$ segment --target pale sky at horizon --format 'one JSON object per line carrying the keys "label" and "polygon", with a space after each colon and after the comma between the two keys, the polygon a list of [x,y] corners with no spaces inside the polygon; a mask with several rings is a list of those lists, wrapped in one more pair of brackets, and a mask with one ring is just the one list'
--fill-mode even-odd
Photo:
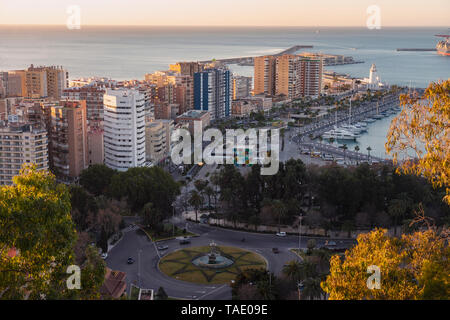
{"label": "pale sky at horizon", "polygon": [[297,0],[112,0],[0,0],[0,24],[42,24],[65,25],[68,17],[66,10],[69,5],[79,5],[81,9],[81,25],[154,25],[177,26],[333,26],[366,26],[368,15],[366,11],[369,6],[376,5],[381,8],[381,26],[450,26],[450,0],[427,0],[425,6],[423,0],[317,0],[313,1]]}

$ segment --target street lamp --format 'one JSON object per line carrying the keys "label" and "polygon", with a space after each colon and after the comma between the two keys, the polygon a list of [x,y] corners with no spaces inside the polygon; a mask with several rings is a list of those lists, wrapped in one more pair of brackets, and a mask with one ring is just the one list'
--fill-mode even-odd
{"label": "street lamp", "polygon": [[298,245],[299,252],[300,254],[301,240],[301,229],[302,217],[303,216],[299,215],[299,230]]}
{"label": "street lamp", "polygon": [[142,249],[139,249],[138,254],[138,280],[139,288],[141,288],[140,275],[140,255],[142,251]]}

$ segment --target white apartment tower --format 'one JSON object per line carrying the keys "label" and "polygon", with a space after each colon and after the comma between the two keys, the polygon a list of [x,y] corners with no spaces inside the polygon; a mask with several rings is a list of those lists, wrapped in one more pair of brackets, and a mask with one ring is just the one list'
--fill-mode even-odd
{"label": "white apartment tower", "polygon": [[133,89],[107,89],[104,98],[104,144],[105,164],[109,167],[121,171],[126,171],[128,168],[144,166],[146,158],[145,143],[145,96],[138,91]]}

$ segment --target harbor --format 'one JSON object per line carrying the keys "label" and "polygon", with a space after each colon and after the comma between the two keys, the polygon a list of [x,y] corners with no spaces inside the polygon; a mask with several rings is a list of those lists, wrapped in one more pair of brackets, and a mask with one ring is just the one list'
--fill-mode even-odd
{"label": "harbor", "polygon": [[[325,118],[319,121],[297,129],[296,135],[292,139],[298,146],[300,154],[308,154],[312,157],[316,157],[326,161],[334,161],[341,165],[365,162],[372,163],[378,163],[390,160],[378,155],[371,154],[372,148],[362,148],[357,152],[349,148],[356,146],[356,142],[362,132],[367,131],[367,126],[377,121],[390,116],[396,114],[400,111],[399,102],[399,95],[405,92],[401,92],[397,94],[392,94],[385,97],[380,101],[372,102],[368,102],[349,112],[347,110],[330,114]],[[349,137],[336,135],[326,135],[326,133],[334,130],[339,130],[346,131],[348,135],[353,133],[353,137]]]}

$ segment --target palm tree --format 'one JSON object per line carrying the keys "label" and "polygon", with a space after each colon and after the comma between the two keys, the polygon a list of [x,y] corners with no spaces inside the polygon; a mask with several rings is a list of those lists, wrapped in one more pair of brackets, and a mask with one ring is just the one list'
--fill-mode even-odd
{"label": "palm tree", "polygon": [[305,300],[312,300],[319,299],[323,296],[323,291],[320,285],[321,281],[322,280],[318,277],[314,277],[316,278],[308,278],[303,281],[302,280],[303,288],[303,289],[301,293],[301,298]]}
{"label": "palm tree", "polygon": [[368,151],[368,162],[370,159],[370,153],[372,149],[369,145],[366,150]]}
{"label": "palm tree", "polygon": [[275,212],[276,217],[277,215],[278,221],[278,229],[280,233],[280,231],[281,219],[285,216],[287,209],[285,205],[282,201],[278,200],[274,200],[272,203],[272,208]]}
{"label": "palm tree", "polygon": [[[359,146],[357,144],[354,149],[355,151],[355,152],[359,153],[359,152],[360,150]],[[357,160],[357,164],[359,164],[359,154],[358,155]]]}
{"label": "palm tree", "polygon": [[283,266],[282,272],[293,281],[299,281],[300,277],[301,279],[302,266],[300,262],[296,260],[292,260]]}
{"label": "palm tree", "polygon": [[346,159],[346,151],[348,148],[346,144],[345,143],[342,147],[342,148],[344,151],[344,163]]}
{"label": "palm tree", "polygon": [[211,206],[211,197],[214,196],[215,192],[213,188],[210,186],[206,186],[204,190],[204,194],[208,197],[208,210]]}
{"label": "palm tree", "polygon": [[192,190],[191,192],[191,196],[189,200],[189,204],[195,208],[196,220],[197,223],[198,221],[198,211],[201,206],[202,206],[203,202],[203,198],[196,190]]}

